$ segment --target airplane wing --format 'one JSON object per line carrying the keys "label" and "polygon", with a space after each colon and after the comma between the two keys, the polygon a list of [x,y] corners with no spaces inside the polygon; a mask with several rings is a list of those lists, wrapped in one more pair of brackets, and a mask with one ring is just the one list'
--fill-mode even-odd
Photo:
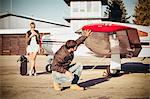
{"label": "airplane wing", "polygon": [[99,24],[94,24],[86,25],[82,27],[82,30],[87,30],[88,29],[94,32],[104,32],[108,33],[118,31],[128,29],[132,27],[130,27],[121,25],[108,23],[103,23]]}
{"label": "airplane wing", "polygon": [[[119,39],[120,53],[120,54],[122,58],[133,57],[137,57],[142,49],[141,44],[139,37],[137,28],[134,24],[134,26],[132,26],[122,23],[117,23],[116,25],[116,22],[101,22],[103,23],[96,24],[92,24],[83,26],[82,29],[82,30],[86,30],[88,29],[93,31],[93,34],[89,37],[86,39],[85,44],[89,49],[95,53],[100,56],[104,56],[107,55],[107,57],[110,57],[110,53],[107,52],[111,52],[110,47],[110,43],[109,36],[113,34],[114,33],[116,34],[118,39]],[[145,31],[149,31],[150,30],[146,27],[144,28],[147,30],[143,30]],[[140,29],[140,30],[144,31],[142,30],[144,29]]]}

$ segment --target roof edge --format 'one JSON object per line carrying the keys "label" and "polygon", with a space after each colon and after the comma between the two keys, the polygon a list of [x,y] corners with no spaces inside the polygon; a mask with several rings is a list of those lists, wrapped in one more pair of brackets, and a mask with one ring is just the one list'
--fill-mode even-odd
{"label": "roof edge", "polygon": [[0,19],[3,18],[10,16],[14,16],[17,17],[31,20],[45,23],[56,25],[67,27],[71,27],[69,25],[58,23],[52,22],[42,19],[32,17],[28,16],[19,15],[10,13],[4,13],[0,14]]}

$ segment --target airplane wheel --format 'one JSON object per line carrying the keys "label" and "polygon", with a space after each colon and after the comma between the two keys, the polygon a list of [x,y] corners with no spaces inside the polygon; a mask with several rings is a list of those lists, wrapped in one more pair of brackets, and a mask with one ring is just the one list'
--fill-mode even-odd
{"label": "airplane wheel", "polygon": [[46,66],[46,70],[47,72],[52,73],[51,66],[53,65],[49,64],[47,65]]}
{"label": "airplane wheel", "polygon": [[110,70],[111,75],[114,76],[119,76],[120,72],[120,70],[117,70],[113,69],[115,70]]}

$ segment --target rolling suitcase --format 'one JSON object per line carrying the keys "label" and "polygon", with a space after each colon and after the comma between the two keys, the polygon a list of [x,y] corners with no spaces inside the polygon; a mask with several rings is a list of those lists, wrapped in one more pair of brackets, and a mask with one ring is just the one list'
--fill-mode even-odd
{"label": "rolling suitcase", "polygon": [[24,56],[26,55],[21,55],[19,59],[18,58],[17,62],[20,61],[20,74],[23,75],[27,75],[27,67],[28,59]]}

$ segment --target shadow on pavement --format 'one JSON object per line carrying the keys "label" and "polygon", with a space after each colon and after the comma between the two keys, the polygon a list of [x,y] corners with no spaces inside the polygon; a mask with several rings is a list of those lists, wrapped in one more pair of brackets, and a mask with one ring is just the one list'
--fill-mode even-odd
{"label": "shadow on pavement", "polygon": [[140,62],[130,62],[122,64],[121,69],[121,70],[125,72],[136,73],[150,73],[150,64],[144,64]]}
{"label": "shadow on pavement", "polygon": [[[150,64],[144,64],[140,62],[128,62],[121,65],[121,71],[124,71],[126,74],[127,72],[134,73],[150,73]],[[106,68],[110,65],[98,65],[93,69],[108,69]],[[95,66],[89,65],[91,66],[84,66],[84,70],[91,69]]]}
{"label": "shadow on pavement", "polygon": [[[121,69],[121,71],[124,71],[126,73],[150,73],[150,64],[144,64],[140,62],[129,62],[122,64]],[[106,68],[110,65],[98,65],[93,69],[108,69]],[[87,66],[83,66],[83,70],[91,69],[95,66],[93,65],[85,65]],[[45,72],[47,71],[43,72],[39,72],[36,74],[40,75],[44,74],[48,74],[51,72]]]}
{"label": "shadow on pavement", "polygon": [[[103,77],[105,78],[98,78],[85,81],[78,84],[80,87],[84,87],[85,91],[86,89],[86,88],[90,87],[103,82],[108,81],[109,81],[109,78],[107,77]],[[67,87],[62,87],[64,88],[60,91],[63,91],[70,88],[70,86],[65,86]]]}
{"label": "shadow on pavement", "polygon": [[[132,73],[150,73],[150,64],[144,64],[140,62],[129,62],[122,64],[121,69],[121,70],[125,72],[123,73],[119,73],[119,75],[115,76],[111,76],[114,77],[119,77],[125,74]],[[89,80],[82,82],[79,83],[79,86],[86,88],[93,86],[97,84],[104,83],[102,82],[110,81],[108,80],[112,77],[105,77],[101,78],[97,78]],[[95,69],[108,69],[106,68],[110,65],[99,65],[94,68]],[[89,66],[84,66],[83,68],[84,70],[91,69],[95,66],[91,65]],[[40,75],[45,74],[49,74],[49,72],[41,72],[36,74]],[[63,87],[62,91],[70,88],[70,86],[65,86],[67,87]]]}
{"label": "shadow on pavement", "polygon": [[79,83],[79,87],[80,86],[85,88],[86,86],[86,88],[89,87],[93,86],[100,83],[107,81],[109,81],[109,78],[107,77],[103,77],[105,78],[99,78],[88,80],[84,82]]}
{"label": "shadow on pavement", "polygon": [[[105,69],[110,65],[98,65],[93,69]],[[83,66],[83,70],[91,69],[95,66],[93,65],[85,65],[87,66]]]}
{"label": "shadow on pavement", "polygon": [[[144,64],[140,62],[130,62],[122,64],[121,69],[123,72],[124,70],[124,73],[120,73],[116,76],[111,76],[114,77],[119,77],[125,74],[132,73],[150,73],[150,64]],[[93,79],[83,82],[82,82],[78,84],[82,87],[88,87],[93,86],[100,83],[107,81],[109,81],[110,77],[105,77],[103,78],[99,78]],[[98,66],[94,69],[105,69],[109,66],[107,65],[103,65],[105,66]],[[84,69],[92,69],[93,66],[84,66]]]}
{"label": "shadow on pavement", "polygon": [[46,72],[38,72],[37,75],[49,74],[51,73],[44,71]]}

